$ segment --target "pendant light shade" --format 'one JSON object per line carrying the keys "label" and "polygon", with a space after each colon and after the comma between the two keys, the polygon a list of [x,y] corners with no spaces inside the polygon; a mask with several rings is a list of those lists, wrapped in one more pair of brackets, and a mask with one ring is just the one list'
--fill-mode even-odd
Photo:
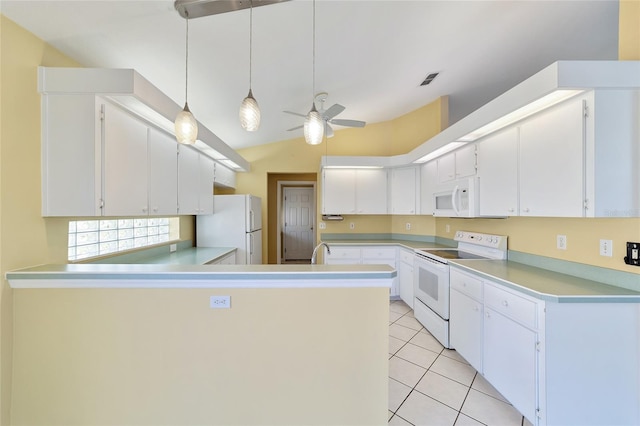
{"label": "pendant light shade", "polygon": [[245,99],[242,102],[239,113],[240,123],[243,128],[248,131],[255,131],[258,129],[260,122],[260,110],[257,102],[253,96],[251,89],[249,89],[249,93]]}
{"label": "pendant light shade", "polygon": [[186,102],[184,108],[177,116],[175,122],[175,133],[178,142],[182,144],[194,144],[197,139],[198,127],[196,119],[190,111],[187,103]]}
{"label": "pendant light shade", "polygon": [[320,113],[316,110],[315,103],[313,103],[311,111],[308,114],[305,120],[304,125],[304,135],[306,143],[312,145],[317,145],[322,143],[324,132],[325,123]]}
{"label": "pendant light shade", "polygon": [[253,1],[251,0],[250,5],[250,38],[249,61],[249,92],[242,102],[239,112],[240,123],[243,128],[248,131],[256,131],[260,124],[260,110],[257,102],[253,96],[251,87],[252,69],[252,25]]}
{"label": "pendant light shade", "polygon": [[185,41],[186,47],[185,52],[185,105],[182,111],[177,116],[175,122],[175,133],[177,141],[182,144],[193,144],[196,142],[198,131],[197,121],[189,109],[187,100],[188,92],[188,36],[189,32],[188,27],[189,20],[187,16],[186,21],[186,36]]}

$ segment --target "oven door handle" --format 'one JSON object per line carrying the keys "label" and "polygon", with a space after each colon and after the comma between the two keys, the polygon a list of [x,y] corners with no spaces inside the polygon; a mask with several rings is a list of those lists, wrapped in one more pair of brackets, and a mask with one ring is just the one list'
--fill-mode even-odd
{"label": "oven door handle", "polygon": [[459,190],[459,186],[457,185],[456,185],[452,193],[452,203],[453,209],[456,215],[459,216],[460,214],[460,212],[457,203],[458,194]]}

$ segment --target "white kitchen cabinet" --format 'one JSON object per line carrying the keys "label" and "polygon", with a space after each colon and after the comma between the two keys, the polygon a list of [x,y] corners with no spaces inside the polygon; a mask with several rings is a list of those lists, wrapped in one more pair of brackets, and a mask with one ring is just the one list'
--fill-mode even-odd
{"label": "white kitchen cabinet", "polygon": [[395,168],[391,170],[391,213],[401,215],[413,215],[417,214],[419,188],[419,175],[417,167],[407,167],[403,168]]}
{"label": "white kitchen cabinet", "polygon": [[420,173],[420,214],[427,215],[433,215],[435,210],[435,203],[434,194],[438,192],[437,187],[438,182],[437,179],[437,161],[434,160],[426,163],[421,166]]}
{"label": "white kitchen cabinet", "polygon": [[232,170],[219,163],[216,162],[214,172],[214,186],[219,186],[227,188],[236,188],[236,173]]}
{"label": "white kitchen cabinet", "polygon": [[236,254],[235,252],[231,252],[219,258],[207,263],[207,264],[212,265],[235,265],[236,263]]}
{"label": "white kitchen cabinet", "polygon": [[213,214],[213,193],[214,165],[213,160],[199,153],[195,150],[186,146],[180,146],[178,159],[178,196],[179,214],[186,215]]}
{"label": "white kitchen cabinet", "polygon": [[476,173],[476,159],[475,144],[469,144],[453,152],[444,155],[436,160],[437,166],[438,183],[443,183],[475,175]]}
{"label": "white kitchen cabinet", "polygon": [[485,282],[485,306],[483,332],[483,375],[518,411],[531,421],[536,420],[538,370],[537,366],[538,354],[538,338],[537,331],[519,322],[523,316],[523,311],[519,311],[523,306],[535,314],[537,306],[534,302]]}
{"label": "white kitchen cabinet", "polygon": [[478,371],[482,373],[483,345],[483,293],[482,280],[452,268],[450,272],[450,345]]}
{"label": "white kitchen cabinet", "polygon": [[387,190],[388,186],[387,170],[383,169],[358,169],[355,171],[356,179],[355,192],[356,210],[357,214],[388,214]]}
{"label": "white kitchen cabinet", "polygon": [[356,185],[356,171],[353,169],[322,169],[322,214],[356,214],[356,201],[355,197]]}
{"label": "white kitchen cabinet", "polygon": [[323,169],[322,173],[323,177],[322,195],[323,203],[322,214],[387,214],[387,171],[383,169]]}
{"label": "white kitchen cabinet", "polygon": [[178,148],[177,143],[174,137],[150,126],[148,137],[148,192],[149,214],[163,216],[177,214],[177,210],[178,202],[177,197],[178,191],[177,164],[178,160],[177,153]]}
{"label": "white kitchen cabinet", "polygon": [[518,158],[519,130],[516,126],[490,135],[480,141],[477,146],[478,183],[479,193],[479,211],[481,216],[513,216],[518,215],[518,195],[519,191],[518,180]]}
{"label": "white kitchen cabinet", "polygon": [[414,303],[414,284],[413,269],[414,251],[406,248],[399,248],[398,251],[399,256],[398,271],[398,284],[400,297],[409,307],[413,309]]}
{"label": "white kitchen cabinet", "polygon": [[[398,264],[398,251],[395,246],[383,245],[369,245],[361,246],[330,244],[330,254],[325,253],[324,258],[324,264],[386,264],[396,269]],[[398,277],[395,277],[390,292],[390,297],[398,298],[399,294]]]}
{"label": "white kitchen cabinet", "polygon": [[585,118],[583,112],[583,97],[577,97],[542,112],[523,122],[520,127],[519,163],[520,215],[527,216],[579,217],[584,216],[584,136]]}

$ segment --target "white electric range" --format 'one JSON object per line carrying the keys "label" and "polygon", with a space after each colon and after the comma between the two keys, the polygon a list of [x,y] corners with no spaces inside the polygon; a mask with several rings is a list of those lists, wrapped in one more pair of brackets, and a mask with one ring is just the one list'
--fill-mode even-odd
{"label": "white electric range", "polygon": [[458,243],[457,248],[415,249],[414,270],[414,317],[444,346],[449,349],[449,268],[448,261],[454,259],[507,259],[507,236],[492,235],[465,231],[457,231],[454,238]]}

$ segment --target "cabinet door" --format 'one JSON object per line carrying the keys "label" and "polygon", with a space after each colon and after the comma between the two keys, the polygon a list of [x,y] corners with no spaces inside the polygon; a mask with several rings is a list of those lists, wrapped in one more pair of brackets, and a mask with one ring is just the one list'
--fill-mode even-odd
{"label": "cabinet door", "polygon": [[544,111],[523,123],[520,128],[520,214],[528,216],[579,217],[584,216],[584,203],[583,174],[584,168],[583,151],[583,113],[582,98],[577,98]]}
{"label": "cabinet door", "polygon": [[323,177],[322,192],[323,199],[322,214],[356,214],[356,208],[355,192],[356,176],[355,169],[323,169],[322,173]]}
{"label": "cabinet door", "polygon": [[183,145],[179,145],[178,168],[178,205],[179,209],[178,213],[181,215],[197,215],[199,208],[199,191],[200,187],[199,176],[199,153],[193,149]]}
{"label": "cabinet door", "polygon": [[466,177],[474,176],[476,173],[476,144],[469,144],[455,151],[455,178],[458,179]]}
{"label": "cabinet door", "polygon": [[[401,259],[398,270],[399,292],[400,297],[407,305],[413,309],[414,301],[414,291],[413,268],[413,264],[402,260],[403,257],[401,253]],[[411,257],[413,254],[411,252]]]}
{"label": "cabinet door", "polygon": [[433,161],[426,163],[421,167],[420,174],[420,192],[421,196],[420,199],[421,203],[420,214],[433,215],[435,210],[434,193],[437,192],[437,161]]}
{"label": "cabinet door", "polygon": [[511,216],[518,215],[518,128],[513,127],[506,130],[488,136],[478,143],[477,151],[479,193],[479,210],[481,216]]}
{"label": "cabinet door", "polygon": [[409,215],[416,214],[416,170],[415,166],[410,168],[403,168],[393,169],[391,175],[391,214],[402,214]]}
{"label": "cabinet door", "polygon": [[437,164],[437,168],[438,182],[442,183],[454,180],[455,178],[455,153],[450,153],[441,157],[436,160]]}
{"label": "cabinet door", "polygon": [[104,104],[103,153],[103,216],[139,216],[148,214],[148,186],[147,139],[148,127],[142,122],[115,106],[108,104]]}
{"label": "cabinet door", "polygon": [[360,169],[356,171],[356,204],[357,214],[388,214],[387,199],[387,189],[388,185],[387,172],[385,169]]}
{"label": "cabinet door", "polygon": [[199,173],[198,174],[198,214],[213,214],[213,205],[214,199],[213,194],[214,182],[215,168],[213,159],[202,154],[199,154],[198,169]]}
{"label": "cabinet door", "polygon": [[149,128],[148,151],[148,166],[149,179],[148,192],[150,215],[175,215],[177,212],[178,175],[177,177],[177,143],[174,137],[155,128]]}
{"label": "cabinet door", "polygon": [[528,419],[535,419],[537,402],[537,391],[536,387],[537,375],[537,334],[533,331],[485,306],[484,329],[483,362],[483,373],[487,380],[517,409]]}
{"label": "cabinet door", "polygon": [[452,347],[474,367],[477,371],[482,372],[483,332],[483,307],[481,303],[462,293],[454,289],[450,289],[450,342]]}

